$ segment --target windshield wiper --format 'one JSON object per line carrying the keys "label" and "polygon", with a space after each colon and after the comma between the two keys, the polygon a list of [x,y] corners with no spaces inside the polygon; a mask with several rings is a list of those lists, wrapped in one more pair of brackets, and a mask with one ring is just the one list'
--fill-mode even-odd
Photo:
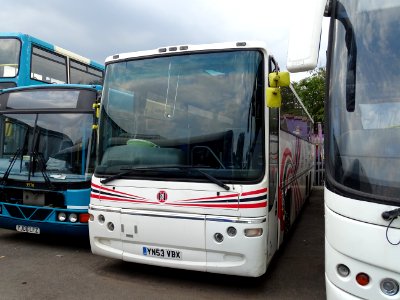
{"label": "windshield wiper", "polygon": [[20,173],[22,169],[23,155],[27,150],[29,138],[29,130],[28,125],[24,136],[24,143],[22,148],[18,148],[16,152],[14,154],[8,166],[8,167],[1,180],[1,184],[4,185],[6,185],[9,176],[16,161],[17,161],[18,157],[20,157]]}
{"label": "windshield wiper", "polygon": [[[34,162],[36,158],[37,163],[39,164],[39,168],[41,172],[45,182],[49,188],[50,189],[54,189],[54,187],[46,170],[46,164],[42,154],[37,152],[36,150],[31,154]],[[35,167],[30,165],[29,171],[33,173],[31,174],[34,175],[34,171]],[[30,178],[30,174],[29,172],[29,176]]]}
{"label": "windshield wiper", "polygon": [[196,171],[201,174],[205,177],[210,181],[225,189],[226,190],[230,190],[230,187],[225,184],[221,181],[213,176],[199,169],[192,166],[180,166],[174,165],[172,166],[152,166],[133,168],[129,169],[106,178],[100,181],[103,184],[107,183],[111,181],[122,177],[138,171],[155,170],[171,169],[175,168],[185,172],[189,174],[192,171]]}
{"label": "windshield wiper", "polygon": [[22,156],[21,154],[23,150],[20,148],[18,148],[16,152],[14,154],[9,164],[7,169],[4,174],[1,180],[1,184],[4,185],[6,185],[8,178],[15,163],[18,157],[21,156],[21,160],[22,160]]}

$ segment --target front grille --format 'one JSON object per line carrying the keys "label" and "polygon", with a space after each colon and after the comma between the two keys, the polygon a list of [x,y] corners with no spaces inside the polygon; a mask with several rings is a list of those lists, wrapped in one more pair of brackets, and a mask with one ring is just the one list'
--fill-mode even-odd
{"label": "front grille", "polygon": [[44,221],[49,217],[53,210],[51,209],[39,207],[35,208],[36,207],[27,207],[10,204],[4,204],[5,209],[11,217],[19,219],[28,220],[40,221]]}

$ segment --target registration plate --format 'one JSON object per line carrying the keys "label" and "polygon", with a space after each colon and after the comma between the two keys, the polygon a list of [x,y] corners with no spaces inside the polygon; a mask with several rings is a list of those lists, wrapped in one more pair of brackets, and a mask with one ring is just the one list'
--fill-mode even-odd
{"label": "registration plate", "polygon": [[23,232],[35,234],[40,234],[40,229],[39,227],[35,227],[22,225],[16,225],[16,230],[19,232]]}
{"label": "registration plate", "polygon": [[143,254],[144,256],[148,256],[162,258],[168,259],[181,260],[182,258],[182,252],[180,251],[169,249],[159,248],[149,247],[143,246]]}

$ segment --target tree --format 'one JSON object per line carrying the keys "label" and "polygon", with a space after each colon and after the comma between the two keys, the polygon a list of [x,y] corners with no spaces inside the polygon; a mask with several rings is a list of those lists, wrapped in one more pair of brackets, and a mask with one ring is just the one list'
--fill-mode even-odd
{"label": "tree", "polygon": [[296,92],[313,118],[315,123],[320,122],[323,124],[324,120],[324,108],[325,92],[326,68],[320,68],[311,72],[310,76],[292,84]]}

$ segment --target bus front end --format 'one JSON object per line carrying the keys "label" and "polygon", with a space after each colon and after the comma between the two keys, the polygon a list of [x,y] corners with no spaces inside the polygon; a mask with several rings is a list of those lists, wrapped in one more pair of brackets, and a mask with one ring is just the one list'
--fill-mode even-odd
{"label": "bus front end", "polygon": [[97,100],[100,87],[71,85],[48,85],[3,90],[0,94],[0,126],[1,130],[0,147],[0,227],[26,233],[68,235],[88,237],[88,208],[90,193],[90,182],[94,167],[95,144],[92,126],[95,120],[93,105]]}
{"label": "bus front end", "polygon": [[331,2],[331,17],[330,38],[328,50],[328,96],[326,110],[327,123],[325,130],[326,173],[325,210],[326,291],[328,299],[400,299],[400,217],[400,113],[400,90],[397,83],[400,78],[400,55],[399,28],[400,6],[399,1],[368,1],[340,0]]}
{"label": "bus front end", "polygon": [[198,46],[181,46],[115,56],[107,62],[99,129],[98,165],[93,176],[89,224],[90,240],[93,253],[139,263],[185,269],[246,276],[259,276],[266,271],[267,239],[267,190],[265,145],[265,74],[267,57],[264,48],[233,44],[217,44],[210,48]]}

